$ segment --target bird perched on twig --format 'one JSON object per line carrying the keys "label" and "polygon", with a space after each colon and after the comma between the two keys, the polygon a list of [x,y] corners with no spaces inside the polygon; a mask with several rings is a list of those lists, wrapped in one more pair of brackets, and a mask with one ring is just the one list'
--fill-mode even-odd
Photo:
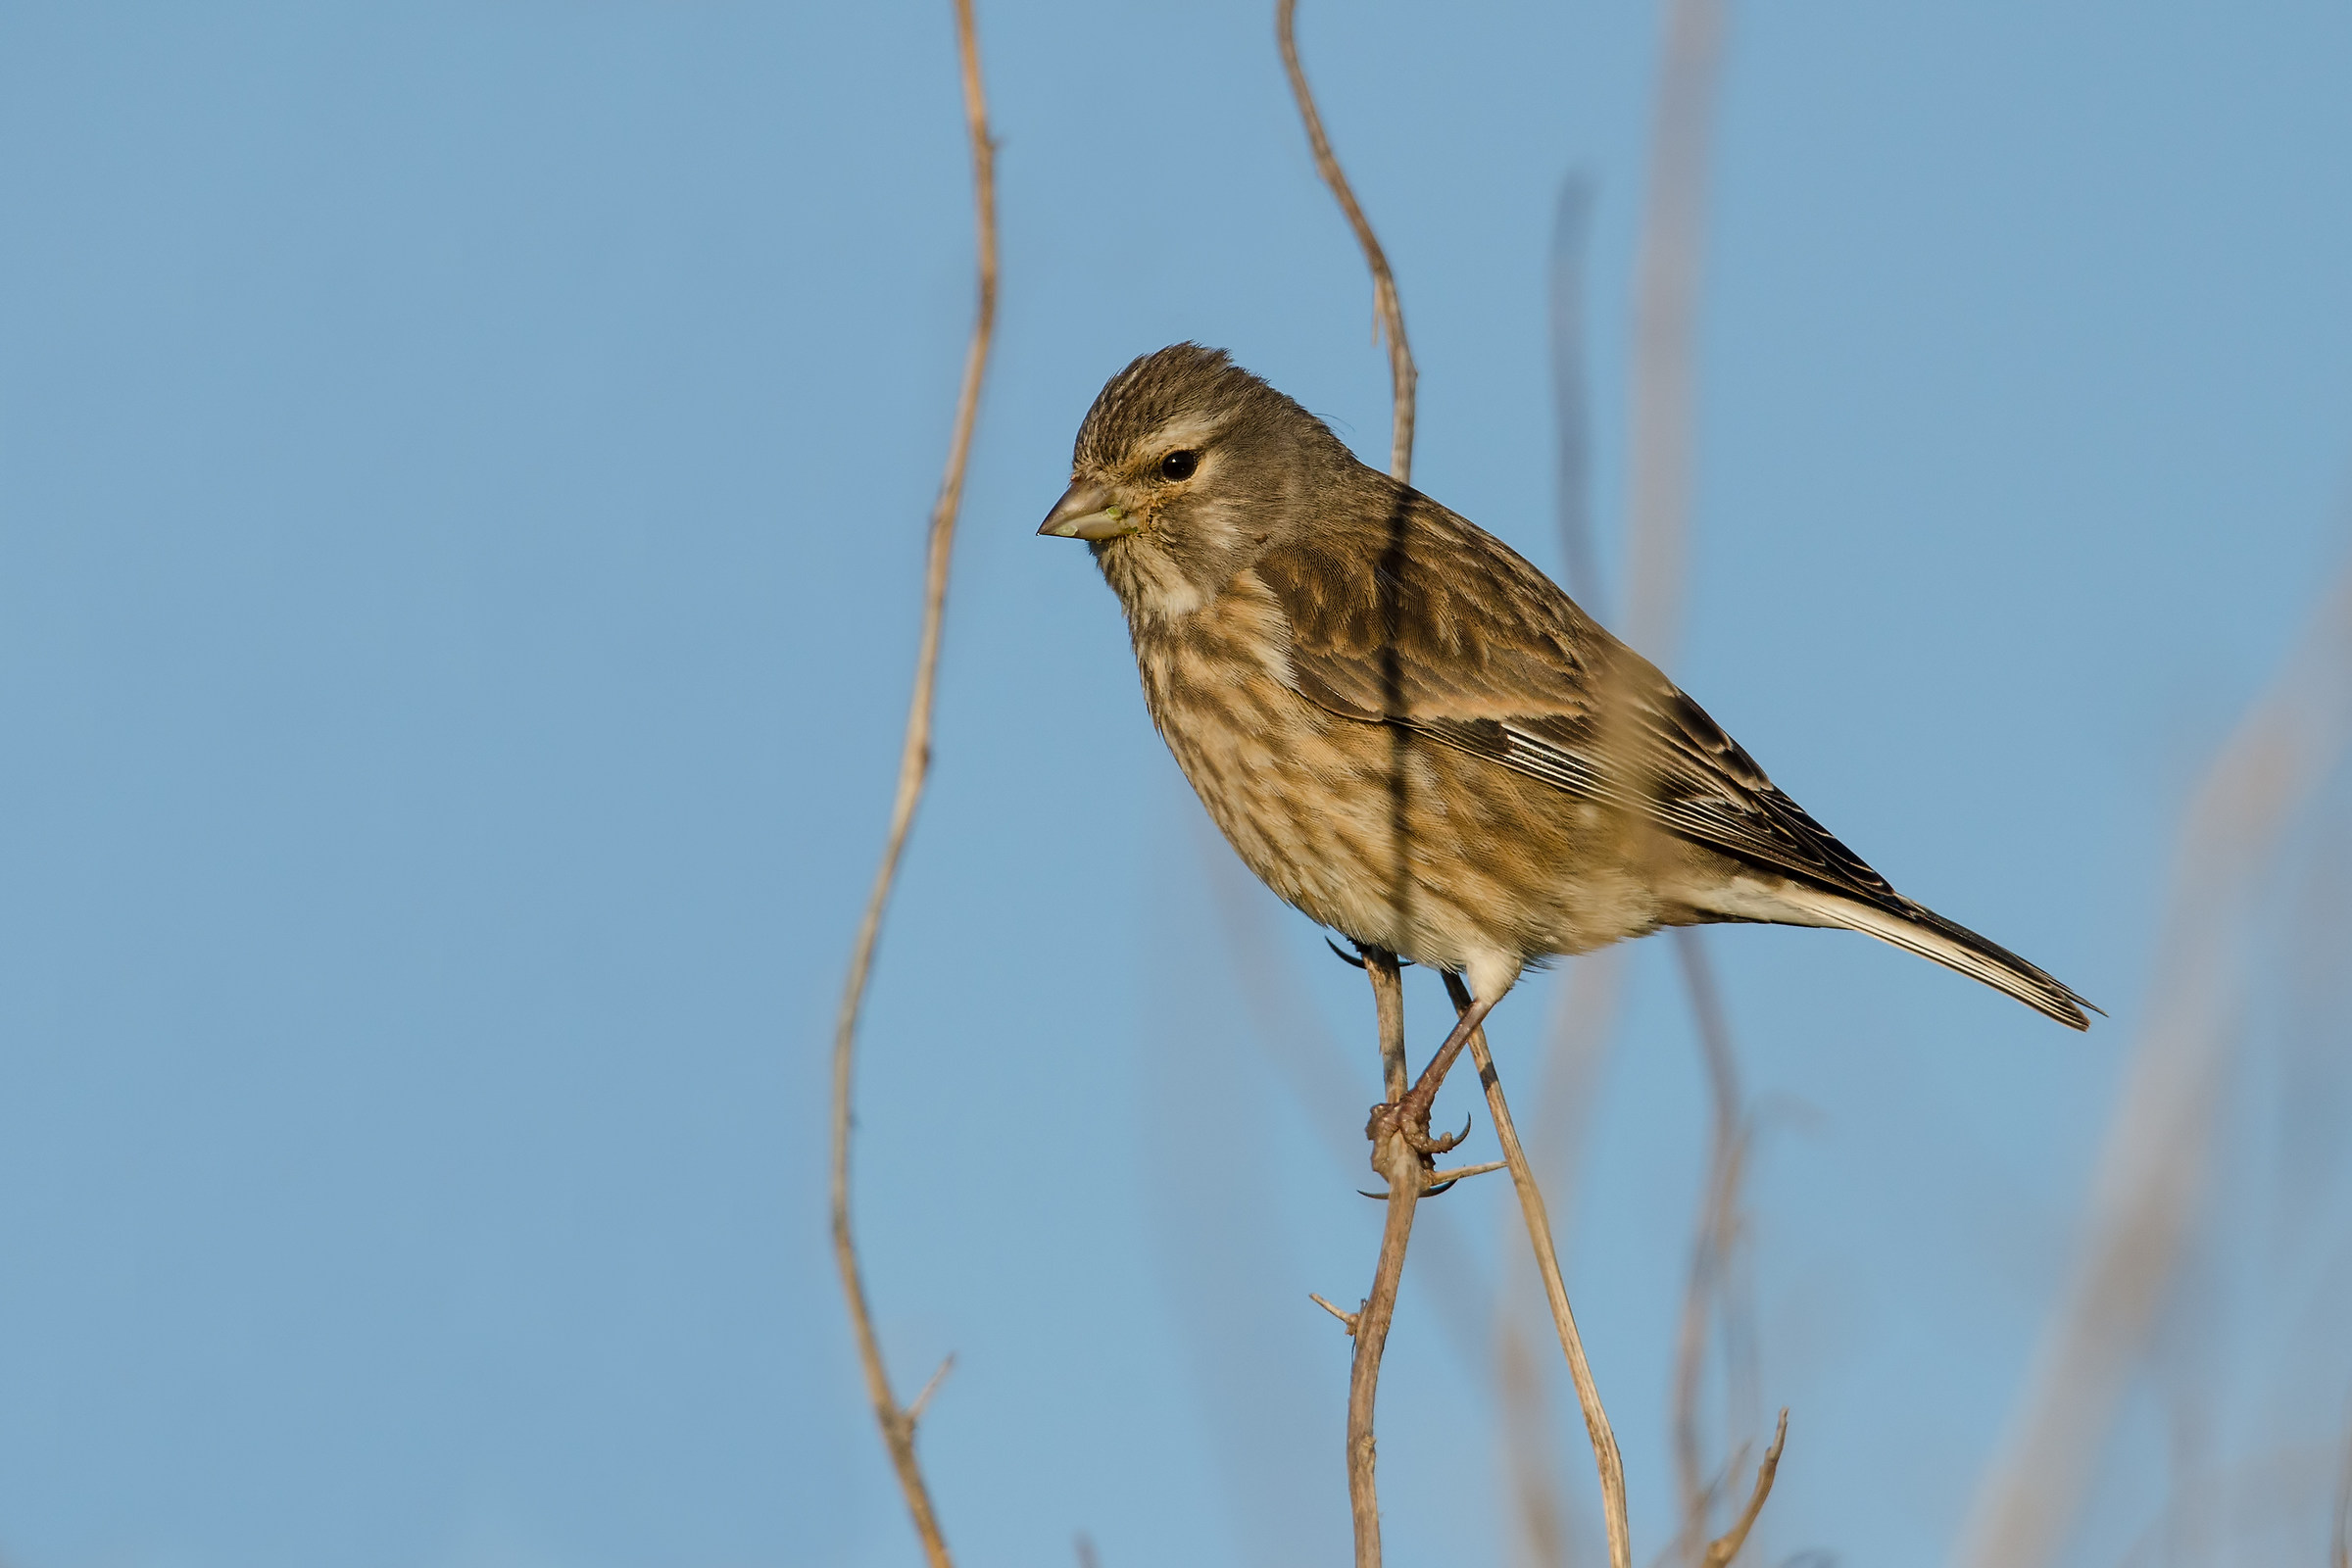
{"label": "bird perched on twig", "polygon": [[1149,712],[1207,809],[1249,867],[1289,904],[1360,944],[1466,977],[1476,1002],[1455,1034],[1463,1039],[1530,963],[1684,924],[1740,921],[1855,929],[1972,976],[2077,1029],[2087,1027],[2084,1000],[2036,966],[1903,897],[1788,798],[1700,708],[1497,538],[1355,458],[1319,418],[1220,352],[1187,342],[1138,359],[1105,384],[1077,433],[1070,485],[1038,531],[1085,540],[1126,612]]}

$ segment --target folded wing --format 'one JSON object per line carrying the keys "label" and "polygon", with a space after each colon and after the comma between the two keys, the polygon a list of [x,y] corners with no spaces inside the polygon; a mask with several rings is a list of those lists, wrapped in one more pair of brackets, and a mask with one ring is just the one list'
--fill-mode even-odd
{"label": "folded wing", "polygon": [[2028,961],[1905,898],[1773,784],[1751,758],[1697,705],[1497,539],[1407,489],[1383,528],[1333,532],[1264,555],[1253,569],[1290,620],[1290,683],[1303,698],[1343,717],[1396,725],[1760,867],[1784,873],[1808,889],[1806,922],[1846,924],[1971,975],[2078,1029],[2087,1025],[2081,997]]}
{"label": "folded wing", "polygon": [[1731,737],[1657,669],[1586,615],[1565,594],[1490,534],[1416,495],[1392,537],[1325,537],[1265,556],[1255,568],[1291,621],[1291,681],[1300,695],[1328,710],[1360,720],[1396,723],[1588,800],[1636,813],[1664,830],[1891,910],[1908,913],[1914,906],[1778,788]]}

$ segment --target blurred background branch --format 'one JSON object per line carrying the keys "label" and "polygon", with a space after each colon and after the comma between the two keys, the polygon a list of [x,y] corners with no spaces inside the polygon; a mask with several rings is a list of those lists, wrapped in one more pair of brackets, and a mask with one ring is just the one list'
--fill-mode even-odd
{"label": "blurred background branch", "polygon": [[[1624,639],[1670,671],[1682,620],[1697,444],[1697,348],[1709,152],[1719,88],[1726,17],[1723,0],[1667,0],[1653,100],[1648,171],[1636,273],[1630,407]],[[1679,1554],[1690,1558],[1707,1540],[1721,1477],[1710,1477],[1698,1425],[1710,1322],[1725,1348],[1725,1422],[1753,1419],[1754,1331],[1739,1259],[1738,1193],[1747,1149],[1746,1124],[1726,1016],[1698,929],[1679,928],[1671,933],[1702,1055],[1710,1099],[1708,1174],[1701,1190],[1677,1346],[1671,1415],[1682,1516]],[[1592,200],[1589,181],[1571,173],[1556,197],[1549,271],[1549,349],[1555,418],[1555,511],[1568,588],[1592,614],[1610,614],[1591,522],[1591,414],[1586,390],[1583,281]],[[1540,1167],[1562,1193],[1568,1189],[1623,994],[1629,954],[1619,947],[1577,959],[1555,1017],[1550,1062],[1536,1104]],[[1520,1470],[1523,1548],[1533,1561],[1545,1562],[1560,1503],[1531,1492],[1533,1471]],[[1505,1405],[1543,1407],[1543,1388],[1511,1375],[1519,1327],[1497,1329],[1497,1379]],[[1524,1412],[1510,1423],[1515,1429],[1541,1424]]]}
{"label": "blurred background branch", "polygon": [[2299,644],[2212,762],[2182,817],[2150,992],[2142,1004],[2139,1038],[2105,1139],[2067,1283],[2046,1326],[2008,1435],[1987,1469],[1954,1560],[1963,1568],[2036,1568],[2056,1560],[2079,1509],[2129,1374],[2147,1345],[2205,1194],[2229,1057],[2245,1030],[2241,974],[2255,890],[2288,827],[2337,761],[2352,731],[2352,565],[2325,593]]}

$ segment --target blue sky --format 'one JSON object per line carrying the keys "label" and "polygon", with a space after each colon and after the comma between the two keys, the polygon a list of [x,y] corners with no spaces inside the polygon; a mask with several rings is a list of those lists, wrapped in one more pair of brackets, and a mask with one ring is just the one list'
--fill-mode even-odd
{"label": "blue sky", "polygon": [[[823,1243],[823,1050],[843,956],[883,826],[912,649],[919,555],[970,311],[967,176],[946,7],[507,3],[396,7],[20,5],[0,24],[0,1554],[13,1564],[903,1564],[915,1556],[861,1401]],[[1942,1560],[2056,1287],[2137,1010],[2181,803],[2343,557],[2352,414],[2352,16],[2325,4],[1840,6],[1734,7],[1710,208],[1690,630],[1672,670],[1798,800],[1908,892],[2039,961],[2115,1014],[2086,1038],[1860,937],[1758,929],[1713,941],[1745,1071],[1768,1115],[1753,1192],[1762,1396],[1794,1409],[1769,1547],[1889,1565]],[[951,1536],[969,1564],[1058,1561],[1084,1529],[1114,1567],[1337,1555],[1345,1342],[1302,1295],[1360,1296],[1378,1221],[1348,1151],[1376,1084],[1362,983],[1268,895],[1240,893],[1143,711],[1115,606],[1078,548],[1033,538],[1094,390],[1134,354],[1185,337],[1227,346],[1380,461],[1388,388],[1355,249],[1312,171],[1272,45],[1270,6],[981,5],[1003,184],[1004,310],[957,554],[933,778],[869,1008],[858,1156],[870,1278],[902,1383],[957,1354],[923,1440]],[[1334,137],[1396,265],[1422,371],[1419,486],[1555,567],[1544,268],[1555,189],[1575,170],[1596,188],[1589,303],[1603,555],[1621,514],[1626,330],[1657,19],[1648,7],[1308,5],[1300,39]],[[1581,1319],[1625,1439],[1645,1552],[1671,1510],[1663,1393],[1705,1111],[1688,1022],[1657,944],[1643,947],[1562,1224]],[[1500,1561],[1507,1550],[1484,1364],[1430,1283],[1408,1285],[1384,1391],[1383,1477],[1396,1559]],[[2114,1561],[2163,1491],[2162,1401],[2136,1394],[2077,1549]],[[2278,1008],[2320,1065],[2277,1092],[2341,1107],[2344,1010]],[[1440,1220],[1481,1290],[1516,1219],[1471,1189]],[[1557,981],[1537,982],[1497,1016],[1501,1067],[1534,1083]],[[2314,1209],[2250,1209],[2294,1233],[2342,1234],[2343,1185]],[[2343,865],[2340,782],[2297,865]],[[2293,1394],[2341,1412],[2342,1358]],[[1321,1093],[1283,1054],[1320,1030]],[[2324,927],[2336,881],[2287,875]]]}

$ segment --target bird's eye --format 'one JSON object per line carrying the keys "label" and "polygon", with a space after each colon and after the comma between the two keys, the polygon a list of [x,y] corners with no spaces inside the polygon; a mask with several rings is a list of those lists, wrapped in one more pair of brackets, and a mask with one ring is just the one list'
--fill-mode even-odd
{"label": "bird's eye", "polygon": [[1169,453],[1160,460],[1158,470],[1162,478],[1171,481],[1182,481],[1192,476],[1198,468],[1200,453],[1190,450],[1178,450]]}

